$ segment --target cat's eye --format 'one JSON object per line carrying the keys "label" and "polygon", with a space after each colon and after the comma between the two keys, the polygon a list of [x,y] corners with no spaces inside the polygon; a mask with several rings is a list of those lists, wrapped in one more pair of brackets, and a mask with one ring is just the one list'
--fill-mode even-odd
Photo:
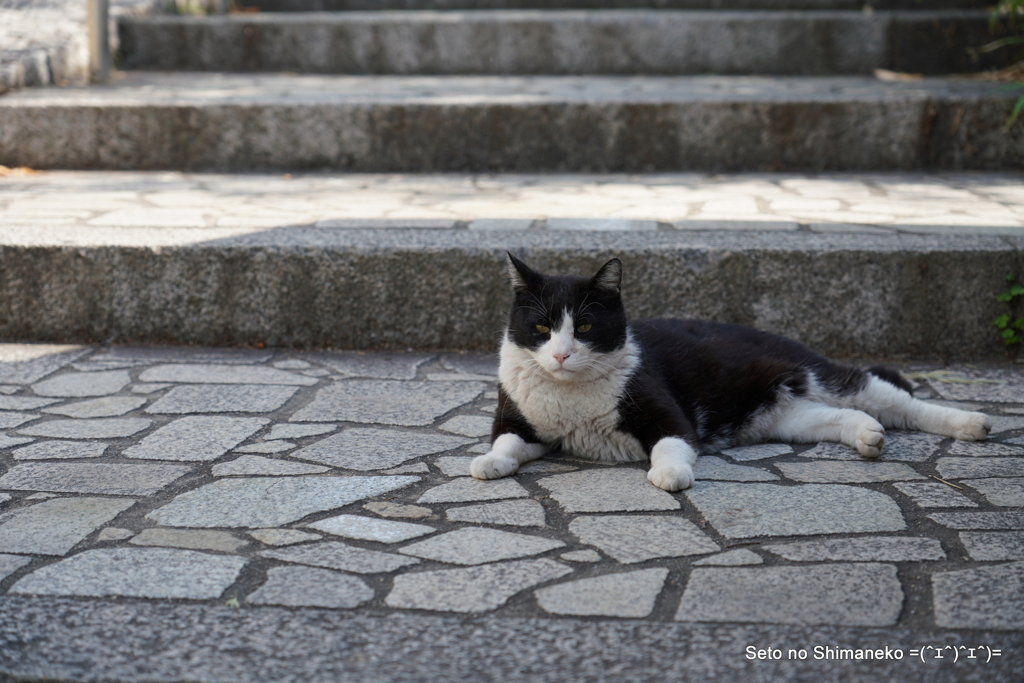
{"label": "cat's eye", "polygon": [[541,333],[546,334],[550,332],[550,328],[547,326],[539,324],[538,323],[535,327],[537,331]]}
{"label": "cat's eye", "polygon": [[577,328],[579,332],[583,333],[587,332],[591,329],[593,325],[588,323],[589,324],[585,324],[581,325]]}

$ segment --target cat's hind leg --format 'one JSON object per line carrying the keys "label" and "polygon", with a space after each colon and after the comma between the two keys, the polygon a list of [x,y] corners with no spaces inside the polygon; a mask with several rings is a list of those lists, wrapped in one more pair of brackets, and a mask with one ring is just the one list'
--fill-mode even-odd
{"label": "cat's hind leg", "polygon": [[984,440],[992,426],[986,415],[932,404],[916,399],[905,390],[869,371],[864,387],[849,399],[852,406],[873,416],[887,427],[922,431],[969,441]]}
{"label": "cat's hind leg", "polygon": [[805,443],[823,441],[840,442],[855,448],[862,457],[875,458],[879,456],[884,445],[885,432],[883,425],[866,413],[859,410],[835,407],[807,399],[798,398],[792,400],[772,411],[772,419],[747,437],[755,440],[770,439],[788,442]]}
{"label": "cat's hind leg", "polygon": [[474,459],[470,466],[470,472],[473,477],[479,479],[494,479],[504,477],[515,473],[522,464],[540,458],[551,449],[547,444],[528,442],[518,435],[513,433],[504,433],[495,439],[489,452]]}

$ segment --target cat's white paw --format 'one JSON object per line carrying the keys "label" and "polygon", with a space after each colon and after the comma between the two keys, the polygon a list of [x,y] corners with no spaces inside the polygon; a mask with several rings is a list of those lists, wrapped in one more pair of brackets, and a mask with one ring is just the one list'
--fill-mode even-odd
{"label": "cat's white paw", "polygon": [[857,433],[855,443],[855,447],[862,457],[872,459],[879,457],[884,446],[885,436],[884,428],[876,422],[873,424],[864,425]]}
{"label": "cat's white paw", "polygon": [[956,439],[968,441],[977,441],[986,439],[991,428],[991,423],[987,415],[976,412],[965,412],[960,415],[953,422],[952,436]]}
{"label": "cat's white paw", "polygon": [[504,477],[515,473],[520,465],[514,457],[492,452],[475,458],[470,465],[470,472],[473,477],[479,479],[495,479]]}
{"label": "cat's white paw", "polygon": [[688,465],[683,463],[673,463],[652,467],[648,473],[648,480],[658,488],[671,492],[686,489],[693,485],[695,479],[692,468]]}

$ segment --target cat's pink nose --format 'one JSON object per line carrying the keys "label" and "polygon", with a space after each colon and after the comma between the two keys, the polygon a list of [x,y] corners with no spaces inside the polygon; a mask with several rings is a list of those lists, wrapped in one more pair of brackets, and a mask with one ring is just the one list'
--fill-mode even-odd
{"label": "cat's pink nose", "polygon": [[561,366],[567,360],[570,354],[553,354],[553,356],[558,362]]}

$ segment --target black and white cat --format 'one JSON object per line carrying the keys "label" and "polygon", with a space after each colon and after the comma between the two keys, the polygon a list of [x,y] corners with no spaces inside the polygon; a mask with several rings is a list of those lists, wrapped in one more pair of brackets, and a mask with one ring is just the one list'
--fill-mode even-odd
{"label": "black and white cat", "polygon": [[515,473],[519,466],[554,450],[600,461],[650,461],[649,481],[668,492],[688,488],[694,483],[693,466],[699,451],[771,440],[790,442],[837,441],[853,447],[865,458],[878,457],[884,445],[884,427],[920,430],[964,440],[984,440],[991,426],[986,415],[931,404],[912,398],[910,385],[897,371],[879,366],[864,370],[835,363],[792,340],[741,326],[698,320],[652,320],[628,323],[620,295],[622,264],[617,258],[609,261],[592,278],[538,274],[509,253],[514,300],[500,354],[499,399],[492,431],[492,450],[471,462],[471,474],[478,479],[500,478]]}

